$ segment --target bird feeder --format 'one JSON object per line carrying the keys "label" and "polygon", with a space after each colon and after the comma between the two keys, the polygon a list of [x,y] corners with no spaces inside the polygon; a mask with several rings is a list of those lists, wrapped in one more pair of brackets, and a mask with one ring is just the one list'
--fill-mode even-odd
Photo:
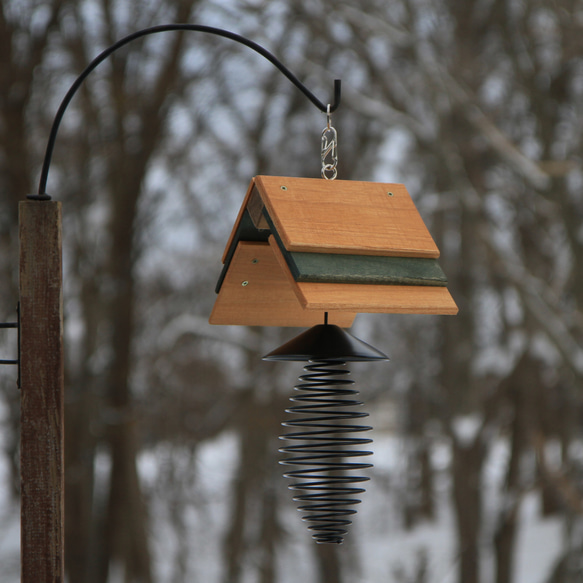
{"label": "bird feeder", "polygon": [[[372,428],[352,422],[369,415],[352,409],[361,405],[345,365],[351,361],[389,360],[385,355],[341,329],[350,327],[357,313],[456,314],[458,309],[448,290],[446,278],[437,261],[440,253],[404,185],[349,181],[265,176],[252,179],[223,256],[224,266],[216,287],[218,295],[209,320],[211,324],[312,327],[307,331],[264,357],[265,360],[305,360],[304,374],[295,388],[300,394],[289,399],[296,404],[285,411],[302,417],[288,420],[282,425],[293,429],[281,438],[294,444],[279,449],[288,456],[279,462],[293,469],[283,474],[294,481],[288,487],[295,492],[294,498],[317,543],[341,543],[359,500],[353,496],[365,492],[361,485],[370,478],[351,472],[372,467],[369,463],[350,461],[355,457],[372,455],[360,448],[372,440],[354,435]],[[323,133],[322,176],[331,170],[335,178],[335,163],[329,166],[324,161],[328,148],[325,132],[333,130],[329,122]]]}
{"label": "bird feeder", "polygon": [[327,312],[331,324],[350,328],[357,313],[456,314],[458,309],[447,288],[447,280],[438,263],[439,251],[404,185],[354,181],[266,176],[256,176],[251,182],[223,255],[223,269],[216,288],[218,295],[209,320],[213,324],[305,327],[322,323]]}

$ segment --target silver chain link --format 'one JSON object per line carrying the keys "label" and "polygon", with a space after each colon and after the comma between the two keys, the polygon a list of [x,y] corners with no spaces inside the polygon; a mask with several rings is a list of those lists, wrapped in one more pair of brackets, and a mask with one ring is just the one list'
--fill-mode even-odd
{"label": "silver chain link", "polygon": [[327,111],[327,124],[322,132],[321,141],[321,177],[328,180],[334,180],[337,176],[337,165],[338,161],[337,144],[337,131],[331,124],[331,119],[330,104],[328,104]]}

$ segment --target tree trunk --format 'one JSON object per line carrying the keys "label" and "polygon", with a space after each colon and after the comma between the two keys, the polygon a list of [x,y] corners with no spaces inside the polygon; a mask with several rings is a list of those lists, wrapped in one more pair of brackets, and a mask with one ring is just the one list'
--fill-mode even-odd
{"label": "tree trunk", "polygon": [[[244,577],[243,566],[245,552],[258,550],[261,560],[258,566],[258,582],[263,583],[275,583],[275,547],[281,536],[281,530],[277,516],[275,485],[281,481],[276,473],[278,465],[274,456],[276,449],[274,437],[277,433],[284,405],[274,394],[270,400],[257,399],[254,389],[248,389],[243,402],[238,408],[238,421],[241,443],[237,476],[233,485],[233,504],[232,517],[223,546],[223,553],[225,566],[224,583],[236,583]],[[250,358],[255,368],[262,365],[257,354]],[[258,523],[260,529],[255,534],[255,527]]]}
{"label": "tree trunk", "polygon": [[341,570],[338,549],[338,545],[328,544],[315,544],[315,550],[319,576],[318,583],[342,583]]}
{"label": "tree trunk", "polygon": [[522,498],[523,488],[521,481],[520,468],[522,457],[528,445],[528,428],[533,423],[532,412],[532,404],[536,399],[540,375],[536,363],[525,354],[517,364],[512,374],[504,382],[501,386],[501,390],[508,394],[514,414],[511,430],[511,448],[504,490],[504,496],[506,500],[500,512],[499,521],[494,537],[494,544],[496,555],[496,583],[511,583],[515,557],[516,533],[518,526],[518,515]]}
{"label": "tree trunk", "polygon": [[482,493],[481,486],[481,472],[484,455],[484,447],[479,436],[470,444],[453,443],[453,489],[455,513],[458,534],[459,574],[458,583],[479,583],[479,536],[481,524]]}
{"label": "tree trunk", "polygon": [[[113,195],[122,195],[114,199],[109,274],[112,295],[109,305],[109,322],[112,332],[111,342],[112,362],[108,376],[106,397],[107,439],[111,462],[110,487],[105,526],[105,547],[107,570],[113,565],[123,565],[126,582],[151,583],[150,557],[147,533],[147,516],[143,502],[137,468],[138,447],[135,415],[129,381],[132,358],[132,339],[134,335],[134,320],[135,298],[133,271],[136,253],[134,246],[134,226],[140,180],[132,180],[132,172],[127,178],[120,169],[119,184],[129,187],[123,194],[116,188]],[[136,177],[141,174],[138,169],[146,164],[142,161],[132,166],[131,158],[127,161],[130,168],[134,168]],[[106,565],[102,565],[102,577],[106,575]]]}

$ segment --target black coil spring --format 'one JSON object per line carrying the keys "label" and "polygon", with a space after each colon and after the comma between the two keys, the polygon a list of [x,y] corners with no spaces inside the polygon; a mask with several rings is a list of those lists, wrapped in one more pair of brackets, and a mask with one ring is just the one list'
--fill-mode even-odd
{"label": "black coil spring", "polygon": [[357,512],[351,507],[362,502],[353,496],[363,493],[366,489],[353,485],[367,481],[368,477],[347,475],[348,471],[370,468],[372,464],[344,460],[348,458],[372,455],[372,452],[352,448],[371,443],[372,439],[355,437],[349,434],[370,430],[370,426],[350,424],[350,420],[367,417],[368,413],[342,410],[338,408],[361,406],[362,402],[348,397],[359,394],[357,390],[350,388],[355,381],[339,377],[349,375],[345,362],[325,359],[311,361],[304,369],[308,373],[299,377],[300,383],[294,388],[302,393],[290,398],[292,402],[301,404],[286,409],[286,413],[301,414],[305,417],[284,422],[283,426],[302,430],[285,434],[281,439],[302,442],[297,445],[286,446],[278,451],[291,455],[279,463],[289,466],[308,466],[286,472],[283,476],[296,480],[288,488],[302,494],[294,495],[294,500],[300,503],[297,510],[306,512],[302,519],[310,523],[308,527],[313,532],[312,536],[319,543],[342,543],[347,527],[353,522],[348,518]]}

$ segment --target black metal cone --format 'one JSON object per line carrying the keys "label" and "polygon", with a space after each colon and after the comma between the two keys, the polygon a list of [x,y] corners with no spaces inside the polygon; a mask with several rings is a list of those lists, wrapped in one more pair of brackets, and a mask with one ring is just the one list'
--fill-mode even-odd
{"label": "black metal cone", "polygon": [[353,336],[338,326],[329,324],[320,324],[309,329],[263,357],[263,360],[272,361],[304,361],[324,359],[328,360],[355,361],[390,360],[387,356],[363,341]]}

